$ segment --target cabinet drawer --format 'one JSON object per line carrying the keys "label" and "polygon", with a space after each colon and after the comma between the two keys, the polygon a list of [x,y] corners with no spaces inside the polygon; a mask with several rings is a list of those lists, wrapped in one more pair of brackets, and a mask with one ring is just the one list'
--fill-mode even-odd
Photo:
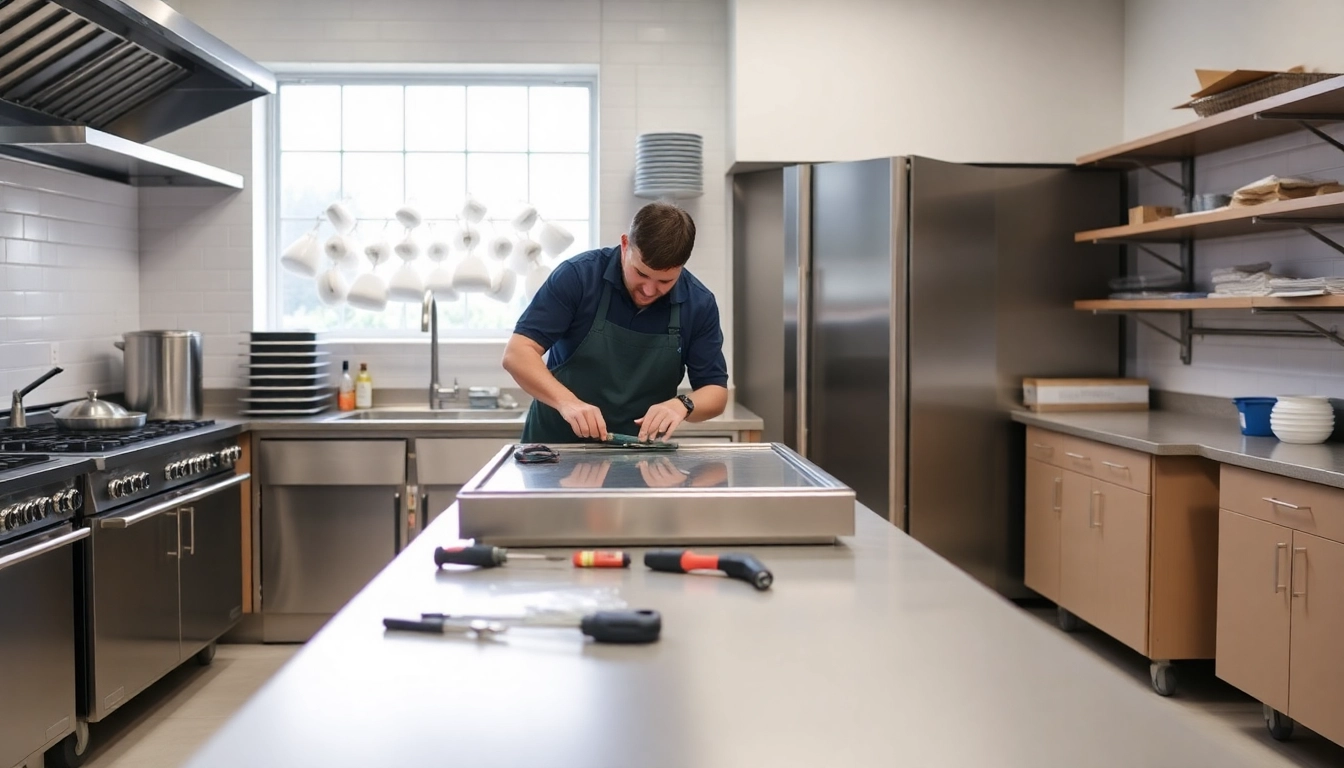
{"label": "cabinet drawer", "polygon": [[1065,445],[1063,466],[1076,472],[1145,494],[1150,493],[1151,477],[1151,456],[1146,454],[1110,445],[1072,437]]}
{"label": "cabinet drawer", "polygon": [[450,485],[462,486],[480,471],[499,451],[515,442],[500,438],[465,438],[437,439],[421,438],[414,441],[417,460],[417,484],[429,486]]}
{"label": "cabinet drawer", "polygon": [[1230,465],[1222,465],[1220,479],[1220,506],[1225,509],[1339,542],[1344,542],[1344,490]]}
{"label": "cabinet drawer", "polygon": [[1065,452],[1069,450],[1067,446],[1072,439],[1062,434],[1034,427],[1027,427],[1026,434],[1026,457],[1061,467],[1066,467]]}

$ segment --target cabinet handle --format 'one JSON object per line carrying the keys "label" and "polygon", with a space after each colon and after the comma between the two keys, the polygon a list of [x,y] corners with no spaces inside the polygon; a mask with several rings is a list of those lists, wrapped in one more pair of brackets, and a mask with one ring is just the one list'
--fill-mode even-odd
{"label": "cabinet handle", "polygon": [[1058,515],[1061,511],[1062,505],[1062,477],[1057,475],[1054,479],[1054,494],[1053,509]]}
{"label": "cabinet handle", "polygon": [[195,527],[194,506],[181,507],[180,512],[186,512],[190,521],[190,526],[189,543],[188,547],[184,550],[186,554],[195,555]]}
{"label": "cabinet handle", "polygon": [[1091,500],[1089,506],[1089,527],[1098,528],[1102,527],[1101,517],[1102,509],[1102,503],[1104,499],[1102,492],[1098,491],[1092,491]]}
{"label": "cabinet handle", "polygon": [[401,493],[394,492],[393,497],[394,505],[393,503],[394,511],[393,517],[394,523],[394,548],[396,552],[400,552],[402,543],[402,528],[400,516],[401,504]]}
{"label": "cabinet handle", "polygon": [[1081,461],[1091,461],[1088,457],[1084,455],[1071,452],[1066,452],[1065,455],[1070,458]]}
{"label": "cabinet handle", "polygon": [[1054,446],[1038,443],[1032,443],[1033,447],[1037,449],[1045,451],[1052,454],[1054,450]]}
{"label": "cabinet handle", "polygon": [[[1302,591],[1299,592],[1295,591],[1291,592],[1292,597],[1301,597],[1307,595],[1306,571],[1303,567],[1302,576]],[[1306,556],[1306,547],[1294,547],[1292,556],[1294,559],[1294,563],[1290,573],[1290,578],[1296,574],[1295,560],[1296,556],[1299,552],[1303,554],[1304,560]]]}
{"label": "cabinet handle", "polygon": [[1262,500],[1267,502],[1275,506],[1283,507],[1289,509],[1296,510],[1300,510],[1304,508],[1272,497],[1262,497]]}
{"label": "cabinet handle", "polygon": [[429,494],[425,493],[421,495],[421,503],[418,520],[420,529],[422,532],[427,525],[428,519],[428,512]]}
{"label": "cabinet handle", "polygon": [[1276,549],[1274,559],[1274,574],[1275,594],[1288,588],[1287,585],[1280,584],[1280,550],[1286,550],[1288,544],[1281,542],[1276,544]]}
{"label": "cabinet handle", "polygon": [[1111,462],[1107,461],[1103,461],[1102,464],[1107,467],[1111,469],[1123,471],[1128,472],[1130,468],[1125,465],[1118,464]]}

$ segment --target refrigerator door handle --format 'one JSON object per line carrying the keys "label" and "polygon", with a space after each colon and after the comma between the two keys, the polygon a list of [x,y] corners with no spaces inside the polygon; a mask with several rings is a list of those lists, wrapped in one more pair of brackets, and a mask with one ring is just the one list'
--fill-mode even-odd
{"label": "refrigerator door handle", "polygon": [[811,231],[812,189],[812,166],[802,164],[798,169],[798,195],[797,206],[800,213],[797,220],[798,294],[798,312],[799,324],[796,342],[797,366],[797,435],[799,454],[805,457],[809,457],[809,422],[811,390],[811,379],[810,330],[812,326],[812,312],[811,305],[813,274]]}

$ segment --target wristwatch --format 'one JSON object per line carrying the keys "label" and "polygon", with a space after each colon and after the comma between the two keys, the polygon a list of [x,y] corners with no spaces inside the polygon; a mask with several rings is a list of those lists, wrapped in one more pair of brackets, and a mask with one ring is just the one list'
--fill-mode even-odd
{"label": "wristwatch", "polygon": [[687,416],[694,412],[695,405],[694,401],[689,396],[682,394],[678,394],[677,399],[683,404],[687,411]]}

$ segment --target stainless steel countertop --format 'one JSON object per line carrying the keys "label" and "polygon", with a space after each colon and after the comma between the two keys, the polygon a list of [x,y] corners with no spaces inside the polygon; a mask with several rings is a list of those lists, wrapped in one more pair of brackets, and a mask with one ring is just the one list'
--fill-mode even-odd
{"label": "stainless steel countertop", "polygon": [[1248,437],[1241,434],[1237,420],[1170,411],[1038,413],[1016,409],[1011,416],[1017,422],[1156,455],[1198,455],[1220,462],[1344,489],[1344,443],[1304,445],[1284,443],[1273,437]]}
{"label": "stainless steel countertop", "polygon": [[[334,409],[316,416],[259,418],[239,415],[236,409],[207,407],[204,418],[241,423],[247,431],[321,432],[328,435],[337,432],[354,435],[395,432],[422,435],[427,433],[469,436],[482,434],[520,436],[524,419],[521,415],[513,418],[427,421],[420,422],[341,419],[345,414]],[[721,415],[703,422],[684,422],[675,435],[716,434],[763,429],[763,419],[740,404],[730,403]],[[384,410],[404,410],[400,407],[388,405]],[[421,403],[416,403],[412,408],[423,407]]]}
{"label": "stainless steel countertop", "polygon": [[[775,574],[774,589],[759,593],[743,582],[713,576],[658,573],[645,569],[638,549],[630,570],[589,570],[519,561],[492,570],[434,570],[432,548],[455,537],[456,515],[451,507],[337,615],[187,763],[188,768],[402,765],[718,767],[880,765],[1026,767],[1256,765],[1253,752],[1228,748],[1196,714],[1164,705],[1152,692],[1061,633],[1010,604],[862,506],[856,506],[856,535],[835,546],[758,547],[753,550]],[[631,608],[655,608],[664,615],[661,641],[649,646],[598,646],[564,630],[517,630],[492,641],[384,632],[381,618],[453,610],[526,591],[616,588]]]}

